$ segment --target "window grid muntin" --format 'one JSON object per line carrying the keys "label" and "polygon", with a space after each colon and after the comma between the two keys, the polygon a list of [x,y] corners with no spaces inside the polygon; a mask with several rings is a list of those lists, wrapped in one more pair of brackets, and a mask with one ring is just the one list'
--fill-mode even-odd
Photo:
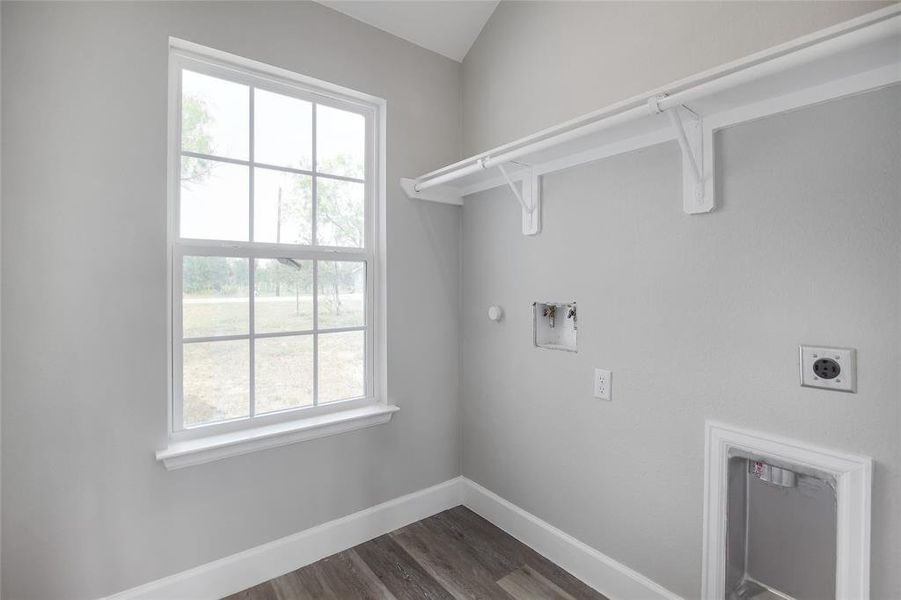
{"label": "window grid muntin", "polygon": [[[177,53],[175,105],[176,133],[175,172],[172,241],[173,272],[172,299],[172,323],[179,333],[173,340],[173,388],[172,433],[183,434],[214,428],[216,432],[272,422],[279,414],[303,411],[311,416],[318,413],[317,409],[340,405],[350,408],[362,402],[373,400],[375,395],[375,357],[374,322],[377,299],[375,280],[375,216],[372,204],[378,183],[375,176],[375,113],[372,105],[349,100],[329,93],[307,90],[254,73],[246,73],[227,66],[202,61]],[[254,327],[255,258],[288,257],[314,261],[313,305],[314,329],[313,406],[292,408],[257,416],[255,412],[255,348],[250,347],[251,416],[185,427],[183,395],[183,347],[199,340],[182,337],[183,256],[247,257],[249,261],[249,309],[250,327]],[[243,165],[249,170],[248,202],[249,220],[248,241],[217,240],[180,238],[180,181],[181,160],[183,156]],[[185,69],[249,86],[249,155],[247,161],[181,150],[182,75]],[[254,162],[253,102],[255,89],[262,89],[312,102],[312,171]],[[263,168],[311,176],[312,244],[277,244],[254,241],[254,168]],[[318,172],[316,107],[321,104],[359,114],[364,117],[364,179]],[[318,269],[320,260],[363,262],[365,270],[364,295],[364,326],[318,330],[319,294]],[[319,334],[364,331],[364,397],[319,403]],[[318,181],[319,177],[337,181],[346,181],[363,184],[363,247],[317,245]],[[289,332],[274,334],[254,334],[249,337],[251,345],[256,338],[296,334]],[[233,336],[212,336],[209,341],[226,340]],[[235,339],[248,339],[237,335]],[[232,427],[244,423],[243,427]]]}
{"label": "window grid muntin", "polygon": [[[372,179],[372,150],[370,140],[372,133],[372,114],[368,111],[356,110],[351,106],[305,98],[301,95],[290,93],[284,89],[275,89],[275,93],[289,95],[311,102],[312,136],[312,170],[298,169],[254,162],[254,89],[269,89],[249,81],[228,79],[248,86],[249,100],[249,113],[248,160],[181,150],[181,102],[182,94],[180,82],[184,71],[189,70],[205,74],[210,74],[196,67],[181,65],[179,69],[178,114],[178,151],[177,178],[180,182],[181,158],[185,157],[244,166],[248,169],[249,191],[248,201],[249,220],[248,241],[219,239],[185,238],[181,237],[181,221],[180,184],[177,188],[176,219],[177,227],[175,244],[192,239],[203,243],[214,242],[255,244],[254,235],[254,168],[263,168],[311,177],[312,211],[312,244],[282,244],[282,246],[339,249],[369,250],[372,244],[370,223],[371,217]],[[361,115],[364,119],[364,175],[363,179],[319,172],[317,161],[317,106],[322,104]],[[317,219],[318,213],[318,178],[362,184],[364,191],[363,247],[318,245]],[[224,79],[228,75],[212,75]]]}
{"label": "window grid muntin", "polygon": [[[315,173],[317,169],[317,108],[318,104],[314,102],[311,109],[312,126],[311,133],[312,148],[311,155],[311,165],[313,173],[311,181],[311,244],[316,245],[318,241],[318,179]],[[319,406],[319,342],[318,333],[314,333],[313,346],[313,406]],[[313,327],[314,331],[318,330],[319,309],[318,305],[319,287],[319,260],[314,260],[313,265],[313,290],[312,294],[313,310]]]}
{"label": "window grid muntin", "polygon": [[[255,343],[256,277],[256,259],[251,257],[248,259],[249,326],[249,395],[248,420],[253,421],[256,411],[256,352]],[[249,186],[248,193],[248,240],[252,243],[254,239],[254,223],[255,205],[254,201],[255,185],[255,99],[256,93],[253,85],[248,85],[249,103],[248,122],[248,153],[249,165],[247,165]],[[186,426],[183,421],[182,427]]]}
{"label": "window grid muntin", "polygon": [[300,169],[275,165],[267,163],[255,162],[251,165],[250,161],[191,151],[182,151],[182,156],[199,159],[233,164],[279,171],[308,176],[315,176],[320,178],[366,184],[366,179],[356,178],[348,176],[318,172],[310,170]]}
{"label": "window grid muntin", "polygon": [[[255,252],[246,252],[241,256],[236,256],[227,249],[208,248],[206,252],[194,252],[199,248],[178,248],[175,255],[177,268],[175,273],[176,279],[175,291],[179,295],[178,302],[174,303],[175,313],[174,325],[177,329],[176,385],[178,414],[177,431],[193,431],[217,426],[224,423],[244,421],[250,422],[257,419],[254,393],[249,394],[249,416],[187,426],[184,422],[183,383],[183,349],[185,345],[202,343],[247,340],[252,351],[255,347],[255,340],[282,337],[289,337],[309,335],[313,336],[314,357],[313,374],[313,407],[321,406],[318,392],[319,366],[317,362],[319,347],[319,336],[323,334],[363,331],[365,336],[364,353],[364,396],[330,401],[326,405],[338,404],[372,397],[371,378],[370,374],[372,331],[371,325],[372,305],[370,292],[372,281],[372,263],[368,258],[361,256],[348,257],[330,256],[323,258],[310,259],[313,265],[313,329],[281,332],[256,333],[255,328],[255,282],[256,260],[278,258],[265,251]],[[248,261],[248,314],[249,318],[248,333],[223,335],[183,337],[183,259],[190,256],[204,256],[228,258],[241,258]],[[361,262],[365,271],[363,324],[356,326],[319,328],[318,298],[319,294],[319,262]],[[267,416],[308,410],[312,407],[295,407],[279,411],[263,413]],[[254,363],[252,353],[250,363]]]}
{"label": "window grid muntin", "polygon": [[[312,294],[313,310],[313,327],[314,331],[313,346],[313,401],[314,406],[319,406],[319,333],[318,335],[319,315],[318,299],[319,293],[319,260],[313,261],[313,290]],[[316,183],[314,178],[313,184],[314,196],[313,209],[314,213],[313,224],[313,240],[316,241],[316,226],[315,209],[316,205],[315,196]],[[314,168],[315,166],[315,136],[314,139],[313,152]],[[315,123],[315,107],[313,111]]]}

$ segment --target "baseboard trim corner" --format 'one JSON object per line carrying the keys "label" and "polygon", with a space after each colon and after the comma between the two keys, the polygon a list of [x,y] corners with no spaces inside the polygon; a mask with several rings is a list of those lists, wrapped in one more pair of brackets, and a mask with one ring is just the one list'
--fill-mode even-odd
{"label": "baseboard trim corner", "polygon": [[462,504],[566,570],[612,600],[682,600],[682,598],[633,570],[472,481],[461,476],[305,530],[197,567],[108,596],[101,600],[215,600],[235,593],[302,567],[399,528]]}
{"label": "baseboard trim corner", "polygon": [[461,504],[465,485],[461,476],[431,487],[405,495],[314,527],[179,573],[126,590],[107,597],[102,600],[153,600],[166,599],[215,600],[243,590],[394,530]]}
{"label": "baseboard trim corner", "polygon": [[526,511],[469,479],[464,479],[464,505],[490,522],[519,540],[601,593],[613,600],[683,600],[681,597],[637,572]]}

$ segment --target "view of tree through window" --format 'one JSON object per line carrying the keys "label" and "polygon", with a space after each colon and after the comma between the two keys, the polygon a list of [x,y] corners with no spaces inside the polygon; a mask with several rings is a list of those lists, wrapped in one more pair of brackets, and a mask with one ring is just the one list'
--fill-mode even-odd
{"label": "view of tree through window", "polygon": [[[189,70],[182,69],[178,230],[180,239],[181,301],[181,426],[188,427],[365,396],[366,390],[367,272],[365,224],[366,122],[361,114]],[[333,259],[322,260],[322,247],[342,249]],[[224,242],[243,244],[244,253],[234,254]]]}

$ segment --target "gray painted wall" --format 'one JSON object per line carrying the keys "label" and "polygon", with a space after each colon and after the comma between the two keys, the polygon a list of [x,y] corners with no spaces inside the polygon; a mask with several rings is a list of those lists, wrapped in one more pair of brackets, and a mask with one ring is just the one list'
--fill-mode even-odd
{"label": "gray painted wall", "polygon": [[[225,556],[456,476],[460,471],[458,400],[459,209],[407,201],[396,181],[460,158],[460,65],[313,3],[2,3],[2,166],[3,374],[2,464],[3,594],[5,598],[87,598],[108,594]],[[152,455],[166,443],[165,227],[166,87],[167,38],[170,34],[387,98],[388,106],[389,387],[392,399],[403,408],[389,425],[167,473]]]}
{"label": "gray painted wall", "polygon": [[[872,597],[901,598],[901,507],[899,379],[901,161],[901,96],[897,88],[736,127],[718,135],[718,209],[708,216],[689,217],[681,212],[680,157],[673,142],[546,177],[544,184],[543,233],[532,239],[520,235],[519,210],[504,189],[472,198],[463,209],[463,474],[687,598],[700,594],[704,419],[713,418],[872,456],[877,460],[874,504]],[[741,2],[685,3],[502,2],[464,61],[464,152],[476,152],[677,79],[875,9],[885,3]],[[854,346],[860,350],[860,393],[854,396],[799,388],[797,380],[797,345],[802,342]],[[532,349],[529,304],[535,299],[579,301],[581,349],[577,355]],[[592,399],[593,367],[613,369],[613,403]],[[508,320],[493,326],[483,315],[490,303],[503,304]]]}
{"label": "gray painted wall", "polygon": [[[3,596],[9,598],[94,598],[227,555],[455,476],[464,474],[689,598],[700,589],[702,419],[710,416],[872,455],[878,460],[874,518],[874,596],[899,598],[899,550],[898,461],[899,322],[898,90],[873,94],[735,128],[719,135],[722,207],[707,217],[682,215],[676,145],[666,144],[546,178],[545,233],[524,240],[516,207],[502,190],[486,194],[463,210],[465,281],[461,281],[459,209],[406,201],[395,181],[455,160],[462,145],[479,149],[874,8],[866,4],[631,4],[503,3],[462,67],[428,52],[311,3],[2,3],[2,43],[2,349]],[[169,34],[386,97],[389,105],[389,364],[391,396],[403,408],[390,425],[168,473],[151,456],[165,444],[165,64]],[[849,396],[796,388],[795,346],[799,341],[856,345],[861,359],[860,394]],[[580,301],[583,350],[576,356],[531,349],[528,303],[536,298]],[[590,398],[590,374],[595,365],[614,369],[613,404]],[[483,317],[489,301],[504,304],[508,320],[494,326]],[[835,258],[843,278],[814,276],[824,255]],[[458,414],[460,351],[463,355],[462,415]],[[461,139],[461,88],[466,99]]]}
{"label": "gray painted wall", "polygon": [[[543,181],[543,233],[527,238],[520,234],[520,214],[508,191],[497,189],[471,198],[463,212],[463,474],[688,599],[700,594],[703,492],[704,420],[709,418],[874,457],[876,463],[873,509],[873,598],[901,598],[901,576],[897,569],[901,521],[898,510],[901,335],[901,86],[732,127],[717,135],[719,206],[710,215],[688,216],[681,211],[681,157],[674,141],[548,176]],[[859,351],[859,393],[855,395],[803,388],[798,384],[797,345],[803,342],[856,347]],[[579,354],[540,350],[531,346],[530,302],[535,299],[579,301]],[[593,367],[612,369],[612,403],[592,399]],[[494,302],[504,307],[508,318],[499,324],[488,322],[484,310]]]}

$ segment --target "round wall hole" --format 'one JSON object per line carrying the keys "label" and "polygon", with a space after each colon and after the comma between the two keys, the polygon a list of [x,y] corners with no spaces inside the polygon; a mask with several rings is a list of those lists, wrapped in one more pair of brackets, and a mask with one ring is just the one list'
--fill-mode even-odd
{"label": "round wall hole", "polygon": [[813,371],[819,378],[830,380],[835,378],[840,374],[841,370],[839,363],[832,359],[828,358],[820,358],[813,363]]}

